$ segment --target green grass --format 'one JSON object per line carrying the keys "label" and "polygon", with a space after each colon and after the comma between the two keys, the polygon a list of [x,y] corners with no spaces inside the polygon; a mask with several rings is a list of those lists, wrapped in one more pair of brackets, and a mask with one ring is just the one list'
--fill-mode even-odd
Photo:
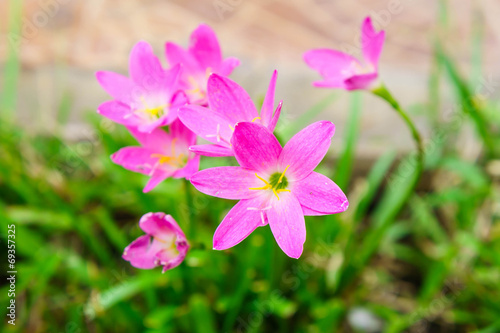
{"label": "green grass", "polygon": [[[411,190],[414,173],[407,173],[408,156],[398,156],[390,148],[374,162],[367,174],[353,176],[356,165],[356,148],[363,103],[359,93],[352,95],[349,119],[346,124],[335,124],[346,128],[340,156],[335,162],[329,155],[320,169],[331,176],[348,192],[350,207],[346,213],[323,217],[307,217],[307,239],[303,256],[298,260],[290,259],[281,252],[268,228],[259,228],[241,244],[227,251],[212,251],[212,236],[218,224],[235,202],[205,196],[181,180],[169,179],[147,195],[141,192],[147,178],[111,163],[108,156],[123,146],[136,144],[130,135],[119,126],[110,127],[89,110],[89,122],[97,133],[94,139],[83,142],[68,142],[57,134],[43,136],[10,124],[15,108],[19,60],[14,49],[5,66],[1,108],[3,121],[0,125],[0,217],[4,223],[1,247],[6,249],[7,225],[14,224],[16,229],[16,281],[17,326],[5,325],[4,332],[355,332],[347,317],[354,308],[362,308],[380,318],[383,332],[497,332],[500,328],[500,210],[500,182],[491,171],[500,159],[500,118],[495,100],[479,100],[473,95],[478,78],[466,80],[454,59],[436,42],[435,60],[429,82],[429,99],[421,102],[426,108],[424,115],[431,130],[425,141],[425,174],[416,191]],[[142,233],[136,224],[142,213],[164,211],[174,216],[186,232],[192,247],[184,264],[161,275],[160,269],[148,271],[135,269],[120,258],[123,248]],[[281,127],[280,137],[289,138],[314,116],[330,110],[338,94],[332,94],[294,122]],[[472,126],[480,150],[474,159],[465,159],[456,142],[462,129]],[[444,102],[437,92],[449,88],[459,106],[448,122],[437,117]],[[71,106],[71,96],[64,95],[57,117],[63,127]],[[236,163],[231,159],[204,159],[201,168]],[[6,308],[8,285],[0,287],[0,308]],[[475,67],[480,69],[480,53],[474,51]],[[479,47],[482,40],[479,28],[473,48]],[[442,6],[442,26],[449,20]],[[18,29],[14,18],[10,28]]]}

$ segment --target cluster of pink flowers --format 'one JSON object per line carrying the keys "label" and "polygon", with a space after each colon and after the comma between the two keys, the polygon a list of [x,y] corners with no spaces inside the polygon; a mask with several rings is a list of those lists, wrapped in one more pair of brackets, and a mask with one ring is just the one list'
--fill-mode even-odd
{"label": "cluster of pink flowers", "polygon": [[[166,44],[165,51],[168,68],[164,68],[148,43],[140,42],[135,45],[130,56],[128,77],[116,73],[103,71],[96,73],[97,80],[113,99],[100,105],[97,112],[126,127],[138,142],[138,146],[124,147],[111,156],[113,162],[129,170],[150,176],[143,192],[150,191],[167,178],[187,178],[199,191],[212,196],[239,201],[229,212],[214,233],[213,249],[224,250],[234,246],[243,240],[258,227],[269,225],[278,244],[289,257],[300,258],[306,237],[305,216],[327,215],[346,211],[349,202],[342,190],[329,178],[313,171],[327,153],[336,127],[330,121],[318,121],[298,132],[283,148],[273,133],[281,112],[282,100],[275,106],[275,92],[277,72],[273,72],[260,112],[244,89],[228,77],[240,61],[235,58],[223,58],[216,35],[209,26],[202,24],[193,32],[187,49],[170,42]],[[367,89],[377,81],[378,60],[384,40],[384,32],[376,33],[368,17],[363,24],[363,63],[348,55],[332,50],[323,49],[308,51],[304,60],[325,78],[316,86],[351,89]],[[186,255],[189,245],[183,232],[172,216],[161,213],[148,213],[140,219],[139,226],[147,234],[138,238],[125,249],[123,258],[136,267],[146,269],[162,266],[164,271],[180,264]],[[240,167],[226,166],[198,171],[200,156],[234,156]],[[197,137],[207,140],[211,144],[197,144]]]}

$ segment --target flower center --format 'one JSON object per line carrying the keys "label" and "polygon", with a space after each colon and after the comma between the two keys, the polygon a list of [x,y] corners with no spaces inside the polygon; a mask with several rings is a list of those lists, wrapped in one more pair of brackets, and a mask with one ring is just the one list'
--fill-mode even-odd
{"label": "flower center", "polygon": [[177,139],[178,138],[174,138],[172,141],[171,148],[171,155],[159,154],[151,154],[151,158],[157,158],[158,160],[158,165],[167,164],[175,168],[180,168],[184,167],[187,163],[187,157],[185,154],[181,153],[177,155],[175,151],[175,143]]}
{"label": "flower center", "polygon": [[151,117],[157,119],[162,115],[165,107],[163,106],[158,106],[160,107],[146,109],[143,111]]}
{"label": "flower center", "polygon": [[186,92],[199,100],[203,100],[205,99],[207,94],[206,89],[206,84],[208,80],[208,77],[212,74],[212,70],[211,67],[207,67],[205,71],[205,76],[189,76],[187,79],[190,86],[190,89],[186,90]]}
{"label": "flower center", "polygon": [[269,181],[267,181],[261,177],[259,175],[255,174],[257,178],[258,178],[265,183],[265,186],[257,188],[248,188],[251,190],[267,190],[271,189],[279,201],[279,192],[289,192],[291,191],[285,188],[288,186],[288,179],[284,176],[289,166],[288,164],[283,173],[275,173],[270,176]]}
{"label": "flower center", "polygon": [[[158,119],[167,113],[170,106],[170,103],[158,105],[160,103],[148,103],[145,96],[142,96],[139,98],[140,104],[139,108],[134,111],[134,114],[143,119],[149,121],[153,121]],[[151,106],[151,104],[156,105],[158,106]]]}

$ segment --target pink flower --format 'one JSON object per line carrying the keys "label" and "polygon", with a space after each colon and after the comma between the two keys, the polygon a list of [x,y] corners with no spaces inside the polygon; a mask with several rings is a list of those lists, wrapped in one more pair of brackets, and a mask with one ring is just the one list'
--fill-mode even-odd
{"label": "pink flower", "polygon": [[254,122],[262,125],[266,127],[272,132],[276,126],[280,113],[282,102],[280,102],[273,115],[274,105],[274,94],[277,77],[277,71],[274,71],[271,80],[270,84],[261,109],[260,116],[254,104],[249,96],[243,88],[233,81],[229,79],[216,74],[211,75],[208,82],[208,98],[209,108],[193,105],[188,105],[179,109],[179,117],[184,124],[199,136],[213,143],[211,144],[191,146],[190,150],[204,156],[233,156],[233,150],[231,144],[231,140],[236,122]]}
{"label": "pink flower", "polygon": [[377,83],[378,77],[378,64],[385,38],[385,32],[381,30],[378,34],[374,29],[370,17],[367,17],[363,23],[361,40],[364,62],[359,61],[350,55],[342,52],[330,49],[322,49],[310,50],[304,54],[304,60],[309,66],[320,73],[324,80],[315,82],[314,85],[318,87],[340,88],[348,90],[366,89],[370,89]]}
{"label": "pink flower", "polygon": [[115,99],[99,105],[98,112],[102,115],[118,123],[131,127],[135,127],[141,132],[152,132],[155,128],[171,124],[177,117],[177,108],[186,103],[186,95],[179,90],[178,79],[180,72],[180,64],[168,70],[164,70],[149,44],[145,42],[138,42],[131,51],[129,67],[130,78],[109,71],[100,71],[95,74],[100,85]]}
{"label": "pink flower", "polygon": [[207,169],[192,175],[191,182],[201,192],[221,198],[241,200],[229,212],[216,230],[213,240],[214,249],[219,250],[227,249],[239,243],[258,227],[269,224],[272,232],[280,248],[290,257],[297,258],[302,254],[306,233],[304,215],[322,215],[338,213],[347,210],[348,200],[340,188],[329,178],[313,171],[327,153],[334,131],[334,125],[328,121],[321,121],[312,124],[298,133],[282,148],[275,136],[266,128],[258,124],[245,122],[237,124],[231,141],[233,145],[234,154],[241,167],[226,166]]}
{"label": "pink flower", "polygon": [[188,129],[177,119],[169,128],[169,134],[159,127],[150,133],[144,133],[129,127],[131,133],[141,145],[140,147],[126,147],[121,149],[110,157],[113,162],[120,165],[129,170],[145,174],[151,177],[144,189],[144,193],[151,190],[168,177],[189,179],[199,168],[199,157],[189,151],[188,147],[196,142],[196,135]]}
{"label": "pink flower", "polygon": [[207,81],[210,74],[217,73],[223,76],[229,76],[235,67],[237,67],[240,63],[238,59],[232,57],[223,59],[219,43],[214,31],[207,24],[202,24],[191,34],[189,47],[186,51],[180,46],[170,42],[166,44],[166,57],[171,66],[182,64],[182,71],[180,79],[181,88],[185,91],[189,99],[190,104],[207,105]]}
{"label": "pink flower", "polygon": [[159,266],[163,266],[163,273],[167,270],[177,267],[184,259],[189,248],[189,245],[182,230],[171,216],[164,213],[159,212],[157,213],[147,213],[140,219],[139,226],[146,234],[138,238],[125,248],[122,258],[130,262],[132,266],[142,269],[151,269]]}

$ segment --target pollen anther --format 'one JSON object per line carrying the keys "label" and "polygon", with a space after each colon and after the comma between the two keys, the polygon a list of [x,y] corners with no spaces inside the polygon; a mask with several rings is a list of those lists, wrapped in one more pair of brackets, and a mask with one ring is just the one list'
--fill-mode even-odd
{"label": "pollen anther", "polygon": [[[265,190],[272,189],[273,193],[277,198],[279,201],[279,193],[284,192],[292,192],[288,189],[286,189],[288,182],[285,177],[285,174],[289,166],[289,164],[285,169],[281,175],[278,173],[271,175],[269,182],[255,173],[255,175],[257,178],[265,183],[265,186],[260,187],[256,188],[249,188],[249,190]],[[278,178],[277,182],[276,178]]]}

